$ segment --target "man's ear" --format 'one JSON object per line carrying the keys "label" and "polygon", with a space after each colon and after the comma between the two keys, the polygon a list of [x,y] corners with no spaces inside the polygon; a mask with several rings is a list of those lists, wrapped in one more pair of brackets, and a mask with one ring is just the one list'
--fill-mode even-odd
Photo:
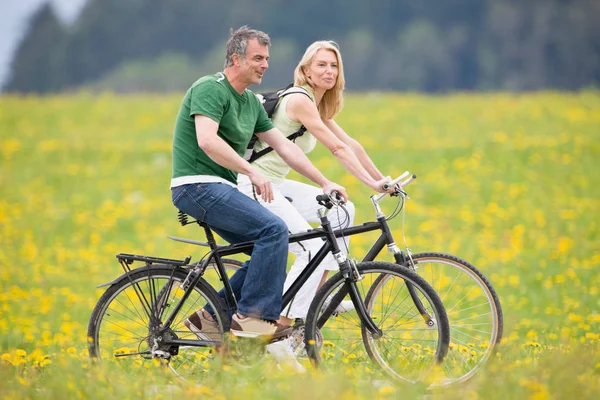
{"label": "man's ear", "polygon": [[241,60],[240,56],[236,53],[232,54],[232,59],[233,65],[237,67],[238,66],[241,64]]}

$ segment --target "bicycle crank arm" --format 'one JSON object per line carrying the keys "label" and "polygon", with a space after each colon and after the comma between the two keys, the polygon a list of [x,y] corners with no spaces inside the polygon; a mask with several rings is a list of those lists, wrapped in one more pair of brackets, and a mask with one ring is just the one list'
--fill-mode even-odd
{"label": "bicycle crank arm", "polygon": [[192,340],[180,339],[175,339],[171,340],[165,341],[160,345],[167,346],[176,346],[197,347],[215,347],[219,346],[223,343],[219,341]]}
{"label": "bicycle crank arm", "polygon": [[150,351],[145,351],[141,352],[125,353],[122,353],[114,354],[114,357],[124,357],[140,355],[150,355],[153,353]]}

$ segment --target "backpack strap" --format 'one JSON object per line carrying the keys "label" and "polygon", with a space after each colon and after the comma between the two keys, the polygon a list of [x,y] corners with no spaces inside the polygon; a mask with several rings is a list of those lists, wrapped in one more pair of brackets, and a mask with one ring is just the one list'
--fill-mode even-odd
{"label": "backpack strap", "polygon": [[293,86],[289,86],[283,90],[279,95],[279,99],[287,95],[296,93],[300,93],[304,94],[310,98],[310,96],[307,90],[302,87]]}
{"label": "backpack strap", "polygon": [[[312,100],[307,90],[301,87],[289,86],[280,92],[278,101],[285,96],[296,93],[300,93],[304,94]],[[257,152],[253,150],[248,161],[250,163],[254,162],[259,158],[273,151],[273,148],[269,146]],[[287,140],[293,141],[297,138],[303,135],[307,130],[302,124],[299,130],[287,136]]]}
{"label": "backpack strap", "polygon": [[[249,159],[248,160],[249,164],[255,161],[259,158],[273,151],[273,148],[269,146],[257,152],[253,151]],[[288,140],[293,141],[298,137],[303,135],[306,132],[306,128],[304,126],[300,126],[302,127],[297,131],[293,133],[288,136],[287,137]]]}

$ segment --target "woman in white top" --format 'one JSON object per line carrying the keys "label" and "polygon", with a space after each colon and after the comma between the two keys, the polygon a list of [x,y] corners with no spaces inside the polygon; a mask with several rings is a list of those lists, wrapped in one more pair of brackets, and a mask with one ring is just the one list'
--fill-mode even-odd
{"label": "woman in white top", "polygon": [[[280,103],[272,119],[274,124],[286,137],[295,132],[303,125],[308,131],[294,140],[305,153],[312,151],[318,141],[325,145],[349,172],[374,191],[382,192],[383,184],[389,181],[377,168],[362,146],[345,132],[333,119],[343,106],[343,92],[345,84],[341,56],[336,44],[330,41],[317,41],[309,46],[294,72],[294,85],[304,87],[311,98],[302,93],[289,94],[280,99]],[[318,222],[316,196],[322,193],[320,188],[285,178],[291,169],[274,151],[252,162],[254,166],[273,183],[274,201],[266,203],[254,193],[253,187],[247,176],[239,174],[238,189],[254,198],[285,221],[291,233],[303,232],[311,228],[308,222]],[[318,288],[325,278],[328,270],[338,270],[338,265],[330,253],[320,266],[318,271],[312,275],[287,308],[282,313],[280,323],[289,324],[296,318],[305,318],[310,304]],[[286,279],[284,291],[291,285],[323,243],[320,238],[289,245],[296,258]],[[334,229],[343,224],[353,224],[354,206],[349,202],[346,206],[349,213],[349,222],[345,213],[333,210],[327,214]],[[338,242],[342,251],[347,250],[347,239],[339,238]],[[267,144],[259,140],[254,147],[255,152],[265,148]],[[352,305],[344,302],[340,311]]]}

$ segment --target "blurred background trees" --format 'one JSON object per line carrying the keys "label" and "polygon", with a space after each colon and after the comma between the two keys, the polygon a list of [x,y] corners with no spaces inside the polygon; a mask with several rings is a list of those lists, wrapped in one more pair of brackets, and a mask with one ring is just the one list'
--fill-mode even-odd
{"label": "blurred background trees", "polygon": [[427,2],[408,0],[305,0],[301,2],[273,0],[89,0],[73,25],[65,26],[57,19],[51,6],[47,4],[38,9],[13,58],[10,77],[3,90],[11,92],[54,92],[83,88],[123,92],[184,90],[199,76],[221,70],[224,62],[224,45],[230,29],[245,25],[268,32],[272,40],[270,70],[265,76],[261,89],[280,87],[291,81],[293,70],[307,45],[318,39],[333,39],[341,45],[348,90],[403,90],[437,92],[468,90],[531,90],[548,89],[575,90],[599,85],[600,81],[600,2],[596,0],[439,0]]}

